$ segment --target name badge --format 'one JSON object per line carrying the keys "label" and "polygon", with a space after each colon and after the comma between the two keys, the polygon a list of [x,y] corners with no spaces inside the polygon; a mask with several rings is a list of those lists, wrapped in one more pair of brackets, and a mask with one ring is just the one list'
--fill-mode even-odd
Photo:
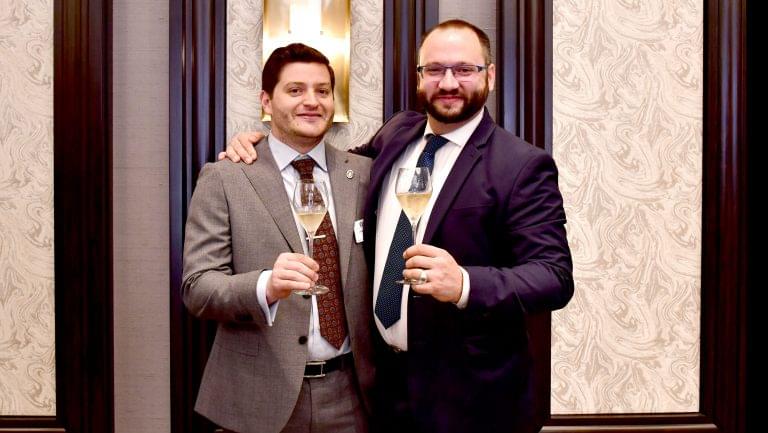
{"label": "name badge", "polygon": [[359,244],[363,242],[363,219],[361,219],[354,222],[354,232],[355,242]]}

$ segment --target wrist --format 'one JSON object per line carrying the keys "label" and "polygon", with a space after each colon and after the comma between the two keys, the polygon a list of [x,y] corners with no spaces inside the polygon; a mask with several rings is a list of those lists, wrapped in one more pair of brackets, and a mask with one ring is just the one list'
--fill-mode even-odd
{"label": "wrist", "polygon": [[266,294],[266,300],[268,305],[271,305],[278,300],[278,298],[274,292],[274,290],[271,283],[271,279],[267,282],[265,294]]}

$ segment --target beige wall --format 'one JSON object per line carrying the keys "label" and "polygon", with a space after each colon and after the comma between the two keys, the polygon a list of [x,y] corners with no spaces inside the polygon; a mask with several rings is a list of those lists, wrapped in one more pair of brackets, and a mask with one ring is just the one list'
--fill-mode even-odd
{"label": "beige wall", "polygon": [[114,2],[113,56],[114,210],[114,315],[115,433],[161,433],[170,431],[169,299],[169,272],[168,97],[169,22],[167,2],[139,0]]}
{"label": "beige wall", "polygon": [[701,246],[703,1],[699,0],[620,2],[609,0],[554,0],[553,75],[553,143],[568,220],[568,235],[574,258],[575,296],[567,308],[553,316],[551,409],[555,413],[697,412],[699,399],[700,269]]}
{"label": "beige wall", "polygon": [[[383,95],[383,6],[380,0],[351,0],[351,11],[350,110],[350,123],[335,124],[325,138],[338,148],[350,148],[366,142],[382,124]],[[263,1],[259,0],[229,0],[228,4],[227,77],[227,136],[231,137],[238,131],[265,130],[260,121],[261,107],[259,97],[261,86],[262,53],[261,49]]]}
{"label": "beige wall", "polygon": [[0,0],[0,415],[55,415],[55,349],[53,187],[53,0]]}

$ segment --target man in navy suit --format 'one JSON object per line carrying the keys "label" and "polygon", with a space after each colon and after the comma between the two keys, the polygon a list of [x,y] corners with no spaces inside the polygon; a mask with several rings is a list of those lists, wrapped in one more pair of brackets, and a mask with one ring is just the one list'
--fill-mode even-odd
{"label": "man in navy suit", "polygon": [[[573,294],[572,263],[564,226],[566,221],[557,179],[557,169],[551,156],[497,126],[483,107],[495,83],[495,65],[491,64],[489,37],[477,27],[458,19],[441,23],[425,35],[419,51],[418,95],[428,114],[405,111],[390,118],[368,144],[354,151],[375,158],[364,213],[364,248],[373,276],[375,321],[381,337],[376,358],[378,397],[374,426],[383,431],[452,432],[530,431],[538,428],[533,423],[532,367],[524,315],[563,308]],[[404,214],[395,196],[394,181],[399,167],[428,166],[433,169],[433,193],[420,224],[415,243],[404,224]],[[254,158],[251,134],[241,134],[229,144],[228,155],[234,160]],[[400,274],[419,282],[401,287],[393,282]]]}

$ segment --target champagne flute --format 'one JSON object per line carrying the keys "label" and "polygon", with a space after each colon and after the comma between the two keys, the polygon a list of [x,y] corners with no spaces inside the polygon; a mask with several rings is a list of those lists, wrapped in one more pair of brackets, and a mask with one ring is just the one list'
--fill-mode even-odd
{"label": "champagne flute", "polygon": [[[302,179],[297,182],[292,199],[292,203],[294,211],[307,236],[308,256],[313,258],[313,246],[316,233],[327,213],[327,190],[323,181],[319,181]],[[305,290],[294,290],[295,293],[301,295],[320,295],[328,292],[329,288],[323,285],[317,283]]]}
{"label": "champagne flute", "polygon": [[[415,243],[420,219],[426,208],[432,193],[432,185],[431,172],[428,167],[416,167],[414,168],[402,168],[398,169],[395,190],[397,199],[400,203],[404,213],[408,218],[411,226],[414,245]],[[396,282],[400,284],[416,284],[417,280],[404,279]]]}

